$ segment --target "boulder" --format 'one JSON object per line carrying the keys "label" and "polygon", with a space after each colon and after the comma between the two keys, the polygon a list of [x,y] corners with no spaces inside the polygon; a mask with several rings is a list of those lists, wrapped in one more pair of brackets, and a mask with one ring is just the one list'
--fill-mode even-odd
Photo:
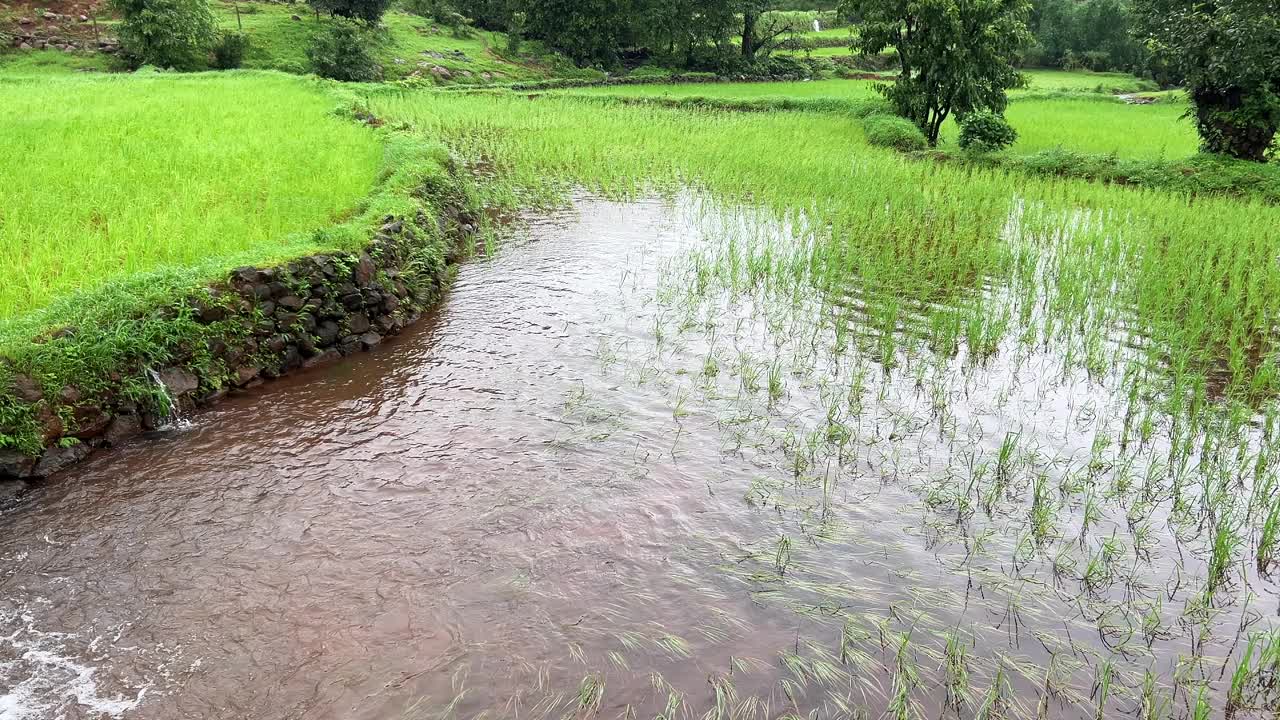
{"label": "boulder", "polygon": [[74,413],[75,429],[72,435],[81,440],[86,440],[98,437],[105,433],[112,421],[112,417],[101,408],[96,406],[84,406],[76,409]]}
{"label": "boulder", "polygon": [[355,313],[350,316],[348,320],[348,328],[350,333],[354,335],[360,335],[370,330],[371,326],[371,322],[368,316],[363,313]]}
{"label": "boulder", "polygon": [[59,446],[49,449],[36,465],[34,469],[34,474],[39,477],[48,477],[83,460],[92,452],[92,448],[83,442],[65,447]]}
{"label": "boulder", "polygon": [[26,375],[16,375],[12,380],[10,388],[14,396],[23,401],[29,403],[39,402],[43,397],[42,391],[34,379]]}
{"label": "boulder", "polygon": [[14,450],[0,450],[0,478],[29,478],[33,476],[33,472],[38,459]]}
{"label": "boulder", "polygon": [[199,388],[199,380],[197,376],[189,371],[179,368],[166,368],[159,373],[160,381],[172,397],[177,398],[191,393]]}
{"label": "boulder", "polygon": [[103,436],[104,441],[107,446],[116,447],[139,435],[143,432],[142,420],[137,415],[121,415],[113,419],[107,428]]}
{"label": "boulder", "polygon": [[342,355],[336,348],[329,348],[323,352],[303,362],[303,369],[310,369],[331,363],[341,359]]}
{"label": "boulder", "polygon": [[243,366],[236,369],[235,374],[234,381],[237,386],[242,387],[246,386],[259,377],[260,372],[260,368],[249,366]]}

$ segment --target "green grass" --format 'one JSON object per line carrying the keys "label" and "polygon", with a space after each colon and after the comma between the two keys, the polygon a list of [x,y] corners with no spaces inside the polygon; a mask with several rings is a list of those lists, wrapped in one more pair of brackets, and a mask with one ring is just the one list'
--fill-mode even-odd
{"label": "green grass", "polygon": [[237,72],[189,76],[160,74],[65,77],[7,81],[0,74],[0,103],[8,117],[0,143],[0,266],[5,267],[5,281],[0,284],[0,319],[27,313],[67,293],[91,289],[118,278],[164,268],[275,259],[297,254],[312,243],[307,232],[338,221],[370,191],[382,160],[382,146],[372,131],[330,114],[337,101],[316,82],[280,75]]}
{"label": "green grass", "polygon": [[[451,75],[450,82],[473,83],[531,80],[579,73],[562,59],[544,51],[537,43],[528,43],[517,63],[505,58],[501,54],[506,46],[506,35],[475,30],[466,38],[454,38],[449,30],[421,17],[393,10],[384,16],[385,31],[374,51],[387,79],[405,78],[416,72],[432,79],[433,67],[444,67]],[[250,39],[250,47],[245,59],[245,68],[278,70],[299,74],[309,72],[306,50],[314,34],[324,29],[331,21],[325,16],[316,17],[304,3],[291,5],[259,2],[240,2],[239,25]],[[234,4],[218,0],[213,4],[220,26],[227,31],[238,28]],[[465,54],[465,60],[454,57],[431,57],[428,53],[449,54],[459,52]]]}
{"label": "green grass", "polygon": [[[1152,105],[1129,105],[1095,89],[1100,85],[1138,88],[1142,83],[1133,76],[1055,71],[1030,71],[1032,84],[1029,89],[1013,91],[1006,116],[1019,133],[1019,142],[1009,151],[1022,155],[1059,147],[1082,153],[1107,154],[1139,159],[1182,158],[1194,154],[1199,147],[1193,124],[1183,118],[1187,105],[1179,98],[1166,98]],[[864,100],[878,97],[873,80],[832,80],[800,82],[655,84],[602,86],[565,90],[569,94],[637,98],[714,98],[734,100],[761,100],[777,98]],[[957,130],[952,120],[944,126],[943,147],[953,146]]]}
{"label": "green grass", "polygon": [[720,83],[658,84],[601,86],[573,89],[564,92],[576,94],[634,97],[682,97],[699,96],[738,99],[777,97],[863,99],[877,97],[873,81],[859,80],[819,80],[802,82]]}
{"label": "green grass", "polygon": [[[1007,119],[1020,134],[1010,153],[1027,154],[1059,147],[1081,152],[1141,159],[1184,158],[1198,152],[1198,139],[1193,123],[1183,118],[1187,106],[1181,102],[1167,102],[1148,105],[1130,105],[1105,95],[1100,97],[1036,99],[1014,99],[1006,112]],[[957,132],[954,123],[948,123],[943,135],[948,143],[953,142]]]}
{"label": "green grass", "polygon": [[[545,188],[556,180],[614,191],[645,186],[648,180],[684,180],[706,186],[722,198],[751,198],[754,204],[783,213],[804,209],[818,225],[831,224],[841,241],[817,262],[823,273],[852,274],[878,286],[903,288],[914,302],[926,301],[972,283],[977,276],[1009,273],[1015,247],[1037,245],[1036,235],[1085,207],[1108,216],[1124,217],[1122,242],[1108,227],[1082,228],[1071,242],[1108,248],[1105,255],[1090,254],[1089,283],[1037,288],[1054,307],[1071,307],[1093,292],[1118,293],[1142,312],[1142,326],[1186,372],[1223,359],[1235,384],[1273,386],[1277,369],[1254,361],[1257,327],[1268,327],[1267,308],[1280,306],[1280,267],[1276,267],[1273,229],[1280,221],[1280,208],[1212,199],[1191,205],[1179,194],[1133,190],[906,161],[890,152],[868,148],[856,123],[840,116],[802,113],[693,113],[651,107],[613,106],[603,109],[568,98],[445,97],[433,94],[374,97],[375,112],[419,125],[428,135],[452,138],[465,152],[497,160],[527,188]],[[1015,198],[1037,211],[1023,220],[1020,239],[1000,237]],[[979,329],[996,318],[978,317]]]}
{"label": "green grass", "polygon": [[1031,93],[1056,90],[1080,92],[1131,93],[1156,89],[1154,84],[1125,73],[1096,73],[1085,71],[1074,71],[1032,69],[1023,71],[1030,80],[1030,86],[1025,90]]}
{"label": "green grass", "polygon": [[115,60],[111,56],[98,53],[68,53],[56,50],[35,50],[19,52],[0,52],[0,75],[8,77],[24,76],[63,75],[74,72],[107,72],[119,69]]}

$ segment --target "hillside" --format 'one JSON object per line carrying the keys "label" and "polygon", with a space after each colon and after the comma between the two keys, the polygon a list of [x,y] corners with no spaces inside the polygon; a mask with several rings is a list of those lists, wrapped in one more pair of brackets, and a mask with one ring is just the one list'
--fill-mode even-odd
{"label": "hillside", "polygon": [[[375,52],[387,80],[421,76],[441,85],[539,80],[554,77],[590,77],[591,71],[582,71],[536,42],[526,42],[517,56],[508,53],[506,35],[467,28],[461,38],[424,17],[394,10],[385,15]],[[0,3],[0,47],[0,65],[31,72],[54,70],[118,70],[115,21],[106,3],[86,2],[34,2]],[[309,72],[306,50],[311,38],[332,20],[312,12],[305,3],[235,2],[215,1],[212,6],[221,28],[227,32],[242,31],[250,40],[243,67],[250,69],[272,69],[298,74]]]}

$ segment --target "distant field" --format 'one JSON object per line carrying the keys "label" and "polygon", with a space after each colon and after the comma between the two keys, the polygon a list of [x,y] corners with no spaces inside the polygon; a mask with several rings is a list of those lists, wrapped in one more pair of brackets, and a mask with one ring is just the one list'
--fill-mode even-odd
{"label": "distant field", "polygon": [[1012,102],[1006,114],[1009,121],[1018,130],[1020,138],[1012,150],[1019,153],[1030,153],[1061,146],[1076,151],[1139,158],[1182,158],[1194,154],[1198,148],[1198,139],[1193,124],[1182,117],[1186,109],[1185,104],[1172,102],[1149,105],[1133,105],[1102,99],[1029,99]]}
{"label": "distant field", "polygon": [[[1021,135],[1012,152],[1030,153],[1059,146],[1082,152],[1111,154],[1139,158],[1174,158],[1192,155],[1197,149],[1196,134],[1191,124],[1181,119],[1186,105],[1173,100],[1150,105],[1128,105],[1094,90],[1100,86],[1135,92],[1144,83],[1128,75],[1029,70],[1031,88],[1010,92],[1011,102],[1006,116]],[[874,80],[823,80],[806,82],[676,84],[594,87],[566,91],[575,94],[639,97],[706,97],[749,99],[775,97],[863,99],[877,97]],[[953,122],[944,128],[943,143],[953,143],[956,130]],[[1067,93],[1060,97],[1045,98],[1037,95],[1048,92]]]}
{"label": "distant field", "polygon": [[0,104],[5,118],[0,140],[0,219],[0,319],[34,309],[69,291],[92,288],[124,275],[163,268],[200,266],[221,260],[263,261],[284,256],[312,241],[306,233],[342,218],[370,191],[383,158],[381,145],[373,131],[330,114],[336,102],[307,80],[280,75],[240,72],[187,76],[71,76],[20,80],[0,69]]}
{"label": "distant field", "polygon": [[701,83],[607,86],[573,89],[567,93],[597,95],[689,97],[696,96],[736,98],[754,98],[780,96],[801,97],[836,97],[850,99],[875,97],[874,81],[858,80],[819,80],[800,82],[740,83]]}
{"label": "distant field", "polygon": [[[1031,86],[1026,90],[1032,92],[1053,90],[1114,93],[1121,92],[1135,92],[1155,89],[1155,85],[1149,81],[1145,81],[1124,73],[1096,73],[1084,71],[1071,71],[1034,69],[1023,71],[1031,79]],[[1016,96],[1019,91],[1011,93]]]}

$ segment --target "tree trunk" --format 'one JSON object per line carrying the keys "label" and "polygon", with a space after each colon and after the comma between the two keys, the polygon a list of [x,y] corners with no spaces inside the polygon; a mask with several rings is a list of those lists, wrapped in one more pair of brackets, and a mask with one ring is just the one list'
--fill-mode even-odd
{"label": "tree trunk", "polygon": [[758,17],[754,12],[746,11],[743,16],[743,26],[741,48],[743,58],[750,62],[754,62],[757,49],[756,46],[756,28]]}
{"label": "tree trunk", "polygon": [[1202,149],[1208,152],[1256,162],[1265,162],[1267,152],[1276,136],[1278,129],[1276,119],[1241,116],[1248,112],[1242,110],[1249,102],[1249,97],[1242,88],[1221,89],[1199,88],[1191,92]]}

